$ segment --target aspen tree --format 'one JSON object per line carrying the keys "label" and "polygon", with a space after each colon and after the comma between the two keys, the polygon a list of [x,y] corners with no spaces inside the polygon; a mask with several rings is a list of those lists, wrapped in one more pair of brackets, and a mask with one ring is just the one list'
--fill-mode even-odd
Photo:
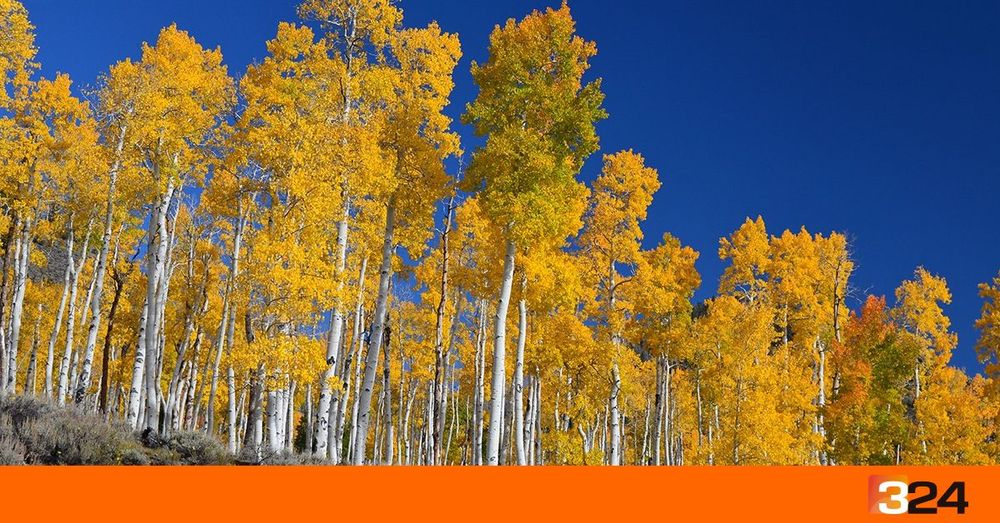
{"label": "aspen tree", "polygon": [[[458,136],[450,130],[451,119],[442,113],[453,87],[452,72],[460,56],[458,37],[444,32],[434,23],[426,28],[401,30],[391,38],[390,47],[398,65],[392,72],[393,91],[389,100],[383,139],[386,148],[395,159],[394,174],[384,177],[378,192],[385,203],[385,228],[381,257],[378,291],[363,381],[358,397],[359,407],[358,434],[353,461],[356,465],[364,463],[372,395],[379,354],[383,340],[392,271],[393,251],[398,241],[412,252],[421,250],[433,219],[433,203],[445,195],[447,178],[442,161],[447,157],[458,152]],[[396,237],[397,225],[402,226],[404,234]]]}
{"label": "aspen tree", "polygon": [[619,407],[619,395],[622,387],[621,364],[621,353],[623,349],[624,321],[629,305],[622,300],[622,286],[629,283],[631,278],[622,274],[623,267],[631,273],[637,261],[643,236],[639,222],[645,219],[648,207],[660,185],[656,170],[645,166],[644,158],[630,150],[604,156],[604,170],[594,183],[584,221],[584,228],[579,240],[583,256],[588,262],[588,278],[598,292],[594,315],[602,329],[601,342],[607,344],[611,352],[609,405],[611,422],[610,465],[621,465],[621,413]]}
{"label": "aspen tree", "polygon": [[497,26],[491,34],[489,59],[484,64],[472,63],[472,74],[479,91],[476,99],[468,105],[462,121],[472,124],[477,135],[486,137],[486,144],[473,154],[463,186],[479,193],[483,211],[503,232],[504,245],[503,270],[493,328],[493,360],[487,464],[498,465],[504,400],[506,332],[507,316],[517,251],[534,244],[559,243],[580,228],[580,204],[586,189],[574,179],[585,159],[598,148],[594,123],[605,117],[599,80],[583,84],[582,78],[597,47],[575,34],[575,24],[565,3],[558,10],[535,11],[520,21],[508,20],[503,27]]}
{"label": "aspen tree", "polygon": [[156,373],[162,311],[161,306],[168,274],[165,265],[169,247],[168,214],[177,194],[185,184],[202,177],[206,168],[206,145],[223,114],[233,102],[233,83],[227,74],[220,50],[206,51],[185,32],[171,26],[162,30],[155,45],[144,44],[140,63],[123,61],[112,68],[110,85],[129,89],[134,105],[131,145],[138,157],[138,167],[149,175],[147,194],[150,202],[149,251],[146,258],[146,313],[143,337],[144,346],[136,351],[136,368],[129,400],[128,422],[139,425],[138,412],[139,388],[145,384],[145,419],[140,425],[159,431],[158,423],[160,387]]}

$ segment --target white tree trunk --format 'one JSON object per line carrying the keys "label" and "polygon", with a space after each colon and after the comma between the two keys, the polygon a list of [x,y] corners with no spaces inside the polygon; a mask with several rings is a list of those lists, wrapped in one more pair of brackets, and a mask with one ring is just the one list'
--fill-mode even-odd
{"label": "white tree trunk", "polygon": [[491,390],[491,397],[490,418],[487,451],[487,465],[497,465],[499,461],[500,442],[502,436],[503,424],[505,373],[506,324],[514,270],[515,246],[512,240],[507,240],[503,274],[494,326],[494,348]]}
{"label": "white tree trunk", "polygon": [[126,415],[126,421],[127,425],[137,429],[141,418],[141,412],[142,406],[141,402],[143,389],[145,362],[146,332],[145,328],[150,304],[148,302],[144,302],[140,318],[138,330],[138,341],[134,360],[131,384],[130,385]]}
{"label": "white tree trunk", "polygon": [[524,376],[524,353],[526,340],[527,318],[527,312],[526,301],[524,296],[525,280],[522,280],[522,295],[518,305],[519,311],[519,329],[518,336],[513,389],[514,397],[514,435],[518,465],[527,465],[527,458],[524,439],[524,402],[523,398]]}
{"label": "white tree trunk", "polygon": [[124,145],[126,133],[126,126],[121,126],[115,149],[115,159],[109,171],[108,193],[104,219],[104,227],[101,246],[95,270],[95,281],[91,304],[91,318],[88,330],[82,369],[75,394],[75,401],[78,405],[82,400],[90,384],[93,360],[101,318],[102,301],[105,277],[112,234],[114,203],[118,175],[121,165],[121,156]]}
{"label": "white tree trunk", "polygon": [[368,351],[366,356],[364,378],[362,385],[359,391],[357,432],[354,449],[353,460],[354,465],[361,465],[365,461],[367,437],[370,420],[371,403],[379,356],[383,340],[389,296],[389,286],[392,276],[392,255],[394,244],[395,214],[395,197],[391,197],[386,212],[386,223],[380,270],[379,288]]}
{"label": "white tree trunk", "polygon": [[55,349],[62,326],[65,311],[70,292],[74,270],[73,259],[74,241],[75,235],[73,229],[73,217],[70,215],[69,230],[67,241],[67,264],[64,277],[64,285],[49,341],[47,355],[45,379],[45,396],[50,399],[52,398],[53,376]]}
{"label": "white tree trunk", "polygon": [[166,262],[169,239],[169,233],[167,225],[168,212],[174,189],[173,181],[169,181],[165,193],[160,195],[153,208],[150,222],[149,251],[147,255],[147,283],[146,294],[147,310],[145,329],[145,405],[144,428],[157,430],[159,414],[157,365],[159,356],[161,318],[160,301],[160,288],[166,277]]}
{"label": "white tree trunk", "polygon": [[350,203],[345,199],[344,215],[337,225],[337,254],[334,278],[337,282],[335,302],[331,317],[331,325],[326,354],[326,367],[322,376],[318,412],[318,417],[315,437],[317,444],[316,455],[325,460],[328,456],[328,432],[330,428],[330,405],[333,392],[330,383],[336,372],[340,349],[344,319],[344,309],[342,295],[345,284],[344,274],[346,263],[348,224],[350,209]]}
{"label": "white tree trunk", "polygon": [[276,454],[280,452],[282,447],[279,431],[281,406],[279,397],[281,393],[271,390],[266,393],[267,399],[266,413],[267,421],[268,442],[270,452]]}
{"label": "white tree trunk", "polygon": [[292,453],[294,450],[295,428],[295,407],[294,407],[297,382],[292,380],[284,398],[285,414],[283,414],[285,442],[285,447],[288,453]]}
{"label": "white tree trunk", "polygon": [[69,375],[74,339],[76,315],[76,307],[80,276],[87,259],[89,243],[89,225],[88,225],[80,262],[74,266],[74,257],[70,257],[67,262],[72,267],[71,286],[69,301],[69,308],[67,320],[67,331],[64,352],[60,365],[56,400],[59,406],[64,405],[69,386]]}
{"label": "white tree trunk", "polygon": [[[244,211],[242,201],[238,199],[237,206],[238,218],[233,242],[232,257],[232,263],[228,280],[224,292],[222,313],[220,317],[220,324],[216,341],[216,353],[211,378],[208,404],[207,427],[209,434],[215,434],[215,410],[218,381],[218,377],[223,350],[231,351],[234,341],[235,308],[233,304],[233,295],[235,291],[236,279],[239,275],[239,265],[241,254],[243,236],[248,218]],[[227,371],[227,378],[230,389],[229,398],[229,416],[228,420],[229,436],[228,447],[230,453],[235,454],[237,447],[235,400],[235,394],[233,390],[235,382],[231,363]]]}
{"label": "white tree trunk", "polygon": [[232,454],[237,453],[237,424],[236,420],[237,414],[235,372],[232,365],[227,365],[228,408],[227,425],[227,450]]}
{"label": "white tree trunk", "polygon": [[27,284],[27,274],[32,240],[31,235],[32,222],[30,218],[24,223],[20,239],[15,262],[14,290],[10,324],[10,335],[8,340],[7,373],[7,382],[3,385],[9,393],[13,394],[16,390],[17,376],[17,359],[19,348],[20,334],[23,312],[24,297]]}
{"label": "white tree trunk", "polygon": [[612,385],[610,397],[610,414],[611,436],[610,465],[621,465],[621,434],[619,405],[618,398],[621,386],[621,379],[619,369],[616,362],[612,368]]}
{"label": "white tree trunk", "polygon": [[473,465],[482,465],[483,459],[484,408],[485,398],[485,354],[486,332],[486,311],[485,300],[481,300],[479,308],[479,327],[477,335],[475,359],[476,373],[476,381],[474,413],[473,444]]}
{"label": "white tree trunk", "polygon": [[[354,373],[354,377],[352,381],[355,391],[359,390],[361,386],[361,371],[364,358],[364,343],[363,336],[359,335],[357,339],[357,345],[355,357]],[[353,461],[354,450],[357,438],[357,428],[358,418],[359,400],[356,398],[352,405],[351,425],[349,438],[348,451],[348,459]],[[364,311],[362,308],[358,317],[361,323],[364,324]]]}
{"label": "white tree trunk", "polygon": [[[354,348],[351,352],[350,359],[344,362],[341,377],[343,388],[337,396],[335,402],[330,405],[338,407],[336,419],[335,430],[329,434],[328,445],[331,461],[337,465],[342,461],[343,431],[346,424],[346,415],[352,388],[358,381],[360,362],[363,352],[362,327],[364,323],[364,295],[368,258],[366,257],[362,259],[358,283],[357,296],[355,307],[352,341]],[[354,368],[355,379],[351,380],[352,368]],[[353,440],[353,426],[351,434]]]}

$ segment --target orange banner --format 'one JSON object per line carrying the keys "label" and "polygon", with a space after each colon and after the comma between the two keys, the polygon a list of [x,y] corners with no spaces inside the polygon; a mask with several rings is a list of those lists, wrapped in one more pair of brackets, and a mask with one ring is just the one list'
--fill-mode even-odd
{"label": "orange banner", "polygon": [[763,516],[769,521],[1000,521],[1000,467],[636,467],[614,468],[580,467],[495,468],[321,467],[0,467],[1,521],[14,521],[16,516],[29,521],[53,521],[71,517],[73,521],[289,521],[307,517],[332,522],[350,516],[367,520],[508,521],[618,521],[641,516],[670,521],[743,521],[756,521]]}

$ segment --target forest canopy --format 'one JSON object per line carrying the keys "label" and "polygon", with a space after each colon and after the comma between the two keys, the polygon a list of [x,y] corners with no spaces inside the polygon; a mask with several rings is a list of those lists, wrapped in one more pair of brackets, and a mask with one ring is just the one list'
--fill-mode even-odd
{"label": "forest canopy", "polygon": [[[67,75],[40,77],[33,25],[19,0],[0,0],[0,395],[37,397],[172,442],[193,431],[218,442],[229,457],[256,464],[288,454],[336,464],[498,465],[873,464],[987,464],[1000,462],[997,433],[1000,410],[1000,275],[979,287],[983,302],[977,353],[985,374],[972,376],[950,364],[957,338],[943,309],[953,299],[945,279],[921,266],[889,296],[866,296],[852,285],[853,249],[844,232],[768,231],[763,217],[749,217],[711,253],[699,253],[668,232],[646,249],[644,223],[657,192],[672,189],[639,150],[602,153],[596,124],[609,117],[600,80],[590,66],[599,46],[579,33],[567,3],[495,26],[485,61],[470,66],[478,93],[461,114],[482,144],[467,152],[447,110],[462,54],[459,36],[436,24],[408,26],[398,3],[390,0],[304,0],[295,21],[279,22],[264,57],[243,71],[229,71],[221,49],[208,49],[176,24],[163,28],[155,42],[137,44],[138,58],[112,64],[85,100]],[[701,254],[717,256],[727,264],[719,282],[703,282],[694,264]],[[585,161],[601,152],[601,169],[591,184],[583,183]],[[702,284],[717,290],[709,300],[693,299]]]}

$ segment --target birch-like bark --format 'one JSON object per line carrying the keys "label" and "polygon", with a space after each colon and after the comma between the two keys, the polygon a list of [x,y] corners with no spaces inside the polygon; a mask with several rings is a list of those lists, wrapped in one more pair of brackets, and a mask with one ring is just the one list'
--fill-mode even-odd
{"label": "birch-like bark", "polygon": [[[181,340],[178,346],[175,364],[169,383],[165,408],[165,421],[164,426],[165,430],[171,430],[175,419],[179,419],[180,413],[180,396],[179,386],[182,375],[182,367],[186,360],[188,348],[191,344],[192,337],[195,333],[196,325],[198,330],[196,339],[201,337],[200,319],[208,311],[208,265],[207,263],[204,278],[199,291],[196,303],[190,304],[185,315],[184,328]],[[188,275],[189,281],[193,281],[194,249],[195,244],[193,239],[189,248],[188,263]],[[191,364],[196,366],[196,361]]]}
{"label": "birch-like bark", "polygon": [[64,284],[63,289],[49,341],[46,364],[45,385],[45,397],[52,399],[53,373],[55,348],[60,333],[66,307],[74,274],[74,254],[73,256],[75,234],[73,228],[73,215],[71,214],[69,218],[69,228],[67,240],[67,264],[64,276]]}
{"label": "birch-like bark", "polygon": [[9,393],[13,394],[16,389],[17,379],[17,359],[19,350],[20,334],[23,312],[24,297],[27,284],[27,274],[32,241],[31,237],[32,225],[32,220],[29,218],[24,221],[15,264],[14,288],[13,301],[11,309],[10,330],[10,335],[8,339],[7,376],[7,382],[3,385]]}
{"label": "birch-like bark", "polygon": [[668,353],[664,358],[663,393],[663,398],[665,437],[666,462],[668,466],[676,464],[676,459],[672,442],[673,428],[673,404],[671,394],[671,365]]}
{"label": "birch-like bark", "polygon": [[[72,401],[72,397],[77,387],[78,379],[82,361],[82,355],[77,342],[74,344],[69,375],[69,385],[66,391],[68,399],[67,401]],[[80,305],[82,307],[78,316],[78,325],[76,325],[77,332],[82,332],[84,322],[88,315],[90,302],[94,287],[95,280],[91,273],[90,283],[87,288],[88,289]]]}
{"label": "birch-like bark", "polygon": [[703,443],[704,426],[703,417],[703,404],[701,390],[701,382],[700,377],[701,373],[701,369],[697,369],[695,376],[695,386],[698,436],[697,443],[699,450]]}
{"label": "birch-like bark", "polygon": [[449,239],[452,222],[452,212],[455,198],[453,194],[449,199],[446,208],[445,226],[442,232],[441,247],[442,256],[441,265],[441,281],[439,289],[440,296],[435,313],[435,364],[434,385],[431,397],[431,406],[428,417],[428,426],[434,429],[428,432],[431,439],[429,446],[430,452],[429,460],[431,464],[436,464],[440,453],[443,419],[445,415],[444,360],[444,316],[446,311],[449,277]]}
{"label": "birch-like bark", "polygon": [[14,263],[17,248],[16,232],[20,224],[17,214],[15,214],[9,225],[4,241],[5,250],[0,269],[0,398],[5,394],[3,384],[7,381],[8,364],[7,360],[8,356],[6,334],[5,312],[6,308],[10,270]]}
{"label": "birch-like bark", "polygon": [[535,396],[533,422],[531,430],[532,438],[532,449],[530,461],[532,465],[543,464],[541,448],[541,429],[540,425],[541,421],[541,389],[542,383],[538,367],[536,367],[534,383],[534,394]]}
{"label": "birch-like bark", "polygon": [[326,366],[322,376],[319,401],[317,426],[315,436],[317,444],[316,455],[325,460],[328,456],[328,432],[330,428],[330,407],[333,391],[330,383],[336,372],[340,349],[344,319],[344,310],[342,294],[345,285],[344,276],[346,261],[348,226],[348,220],[350,212],[350,204],[345,194],[344,214],[338,225],[336,264],[334,277],[337,283],[335,301],[331,317],[331,326],[327,344],[326,359]]}
{"label": "birch-like bark", "polygon": [[518,304],[519,314],[518,332],[513,389],[514,425],[514,435],[518,465],[527,465],[527,458],[524,439],[524,401],[523,397],[524,377],[524,354],[527,331],[527,308],[525,296],[526,286],[526,276],[522,275],[521,288],[521,296]]}
{"label": "birch-like bark", "polygon": [[486,331],[486,313],[485,300],[481,300],[479,307],[479,327],[477,335],[475,359],[476,381],[474,414],[473,445],[473,465],[483,465],[483,444],[485,400],[485,353]]}
{"label": "birch-like bark", "polygon": [[487,451],[487,465],[497,465],[499,461],[500,446],[502,434],[505,382],[506,323],[514,271],[515,246],[512,240],[507,240],[504,262],[504,268],[494,324],[494,347],[491,392],[490,418]]}
{"label": "birch-like bark", "polygon": [[392,276],[392,254],[394,246],[394,236],[396,208],[395,195],[390,198],[386,212],[386,223],[380,270],[379,288],[369,345],[365,363],[364,381],[359,391],[357,433],[354,450],[353,461],[355,465],[362,465],[365,459],[367,438],[370,419],[371,403],[379,356],[383,341],[389,296],[389,286]]}
{"label": "birch-like bark", "polygon": [[195,337],[193,352],[185,379],[186,383],[186,387],[178,394],[178,402],[179,404],[176,425],[180,430],[184,430],[188,425],[191,411],[193,408],[196,388],[200,388],[199,372],[200,368],[198,362],[204,338],[204,333],[200,324]]}
{"label": "birch-like bark", "polygon": [[511,450],[512,430],[514,422],[514,402],[513,385],[512,381],[505,392],[505,404],[503,412],[503,425],[501,443],[501,448],[499,456],[499,465],[507,465],[511,460]]}
{"label": "birch-like bark", "polygon": [[136,345],[131,384],[130,386],[126,414],[126,421],[127,425],[134,428],[138,428],[139,422],[141,415],[142,403],[141,403],[143,388],[142,388],[145,365],[146,329],[147,317],[150,304],[144,301],[140,317],[138,332],[138,341]]}
{"label": "birch-like bark", "polygon": [[227,449],[231,454],[235,454],[237,450],[237,415],[236,392],[235,372],[233,367],[230,363],[227,367],[228,410],[227,423]]}
{"label": "birch-like bark", "polygon": [[[239,275],[239,267],[241,255],[243,237],[248,218],[241,199],[237,200],[238,215],[232,250],[232,260],[223,298],[223,307],[216,339],[216,350],[215,359],[212,371],[208,404],[207,427],[209,434],[215,434],[215,401],[217,393],[218,376],[223,350],[231,351],[234,342],[235,320],[235,308],[233,304],[233,295],[235,291],[236,279]],[[229,452],[235,455],[236,447],[234,393],[230,393],[228,427],[229,425]],[[227,379],[231,390],[235,383],[235,378],[231,364],[227,370]]]}
{"label": "birch-like bark", "polygon": [[297,385],[296,381],[292,380],[285,395],[284,402],[285,410],[283,416],[283,431],[285,438],[285,448],[288,453],[292,453],[294,450],[295,426],[294,421],[294,413],[295,409],[294,404]]}
{"label": "birch-like bark", "polygon": [[147,254],[147,283],[146,294],[147,310],[145,330],[145,397],[144,428],[158,431],[159,410],[157,376],[158,351],[160,340],[161,313],[160,306],[160,288],[166,277],[166,261],[169,238],[167,217],[174,190],[173,180],[169,180],[164,193],[160,195],[152,210],[150,225],[149,244],[150,248]]}
{"label": "birch-like bark", "polygon": [[262,363],[253,374],[252,380],[250,399],[250,404],[247,416],[247,427],[245,432],[243,445],[245,450],[248,449],[255,461],[259,463],[262,459],[263,427],[264,378],[265,374],[265,370]]}
{"label": "birch-like bark", "polygon": [[[355,359],[353,383],[355,391],[359,390],[361,386],[361,370],[363,362],[365,358],[364,347],[364,336],[358,336]],[[348,459],[353,461],[354,451],[358,433],[357,429],[359,406],[359,400],[356,398],[352,405],[351,425],[349,438],[348,451]],[[364,324],[364,309],[362,308],[359,317],[360,321]]]}
{"label": "birch-like bark", "polygon": [[386,448],[384,458],[384,462],[387,466],[392,464],[394,451],[394,430],[392,410],[392,395],[390,379],[390,344],[386,343],[383,349],[383,390],[385,410],[386,444]]}
{"label": "birch-like bark", "polygon": [[612,367],[612,384],[609,404],[610,410],[611,443],[610,456],[610,465],[616,466],[621,464],[621,434],[619,404],[618,399],[621,386],[621,379],[618,364],[614,363]]}
{"label": "birch-like bark", "polygon": [[658,357],[656,362],[655,391],[653,410],[655,418],[652,424],[652,435],[650,439],[650,444],[652,448],[651,464],[658,466],[661,464],[661,437],[663,425],[663,359]]}
{"label": "birch-like bark", "polygon": [[118,173],[121,167],[122,150],[124,146],[127,126],[122,125],[115,147],[115,158],[109,171],[109,177],[107,201],[105,212],[101,249],[99,253],[95,270],[95,283],[90,305],[91,316],[84,353],[83,364],[74,398],[77,404],[81,403],[90,384],[93,358],[102,314],[102,304],[104,284],[110,246],[112,239],[113,213]]}
{"label": "birch-like bark", "polygon": [[281,406],[280,403],[280,392],[273,390],[269,390],[266,394],[267,399],[266,408],[266,412],[268,440],[269,451],[273,454],[279,453],[282,448],[282,444],[279,431]]}
{"label": "birch-like bark", "polygon": [[[354,346],[348,359],[343,366],[341,381],[343,387],[331,405],[338,407],[335,430],[329,437],[328,449],[332,463],[338,464],[342,461],[343,441],[343,432],[346,425],[346,413],[354,384],[357,383],[363,350],[363,339],[362,326],[364,322],[364,293],[368,261],[367,257],[362,259],[358,283],[357,296],[355,305],[354,320],[351,339]],[[352,425],[351,439],[353,440],[354,429]],[[351,379],[353,367],[355,379]]]}
{"label": "birch-like bark", "polygon": [[[87,260],[89,241],[89,223],[79,264],[73,267],[73,274],[71,278],[71,286],[66,331],[66,337],[63,356],[60,365],[57,392],[57,404],[61,406],[65,405],[66,396],[68,392],[70,367],[74,340],[76,317],[76,307],[80,276]],[[75,258],[71,258],[66,262],[72,266]]]}
{"label": "birch-like bark", "polygon": [[[825,379],[826,367],[826,352],[825,347],[820,340],[817,344],[819,355],[819,376],[817,406],[818,407],[817,418],[818,432],[825,442],[826,436],[824,414],[826,403]],[[825,450],[820,450],[820,464],[827,465],[827,458]]]}
{"label": "birch-like bark", "polygon": [[414,385],[410,390],[405,410],[403,425],[403,440],[405,452],[404,456],[406,465],[410,465],[412,461],[411,421],[412,408],[416,395],[417,388]]}
{"label": "birch-like bark", "polygon": [[[359,289],[357,307],[354,316],[354,336],[352,340],[354,347],[351,356],[351,363],[345,366],[343,379],[346,389],[340,401],[340,412],[337,417],[336,447],[332,442],[326,446],[330,449],[332,462],[339,464],[343,459],[343,436],[344,430],[347,426],[347,409],[352,391],[356,393],[361,384],[361,361],[364,356],[364,333],[362,329],[365,322],[365,316],[364,301],[361,289]],[[348,460],[354,456],[354,440],[357,433],[358,405],[357,398],[352,404],[350,432],[348,436]],[[362,264],[362,268],[367,266],[367,257]]]}
{"label": "birch-like bark", "polygon": [[[208,434],[215,434],[215,405],[216,401],[220,367],[223,353],[225,349],[227,327],[230,320],[230,306],[228,293],[224,292],[222,308],[218,327],[213,345],[215,349],[210,349],[209,358],[213,357],[211,351],[214,350],[214,362],[212,366],[210,378],[209,393],[206,416],[206,423],[205,428]],[[235,449],[230,449],[231,453],[235,452]],[[226,289],[228,290],[228,283]]]}
{"label": "birch-like bark", "polygon": [[28,368],[26,370],[26,377],[23,394],[34,396],[36,392],[37,354],[38,350],[40,325],[43,307],[41,303],[38,303],[33,330],[31,349]]}

